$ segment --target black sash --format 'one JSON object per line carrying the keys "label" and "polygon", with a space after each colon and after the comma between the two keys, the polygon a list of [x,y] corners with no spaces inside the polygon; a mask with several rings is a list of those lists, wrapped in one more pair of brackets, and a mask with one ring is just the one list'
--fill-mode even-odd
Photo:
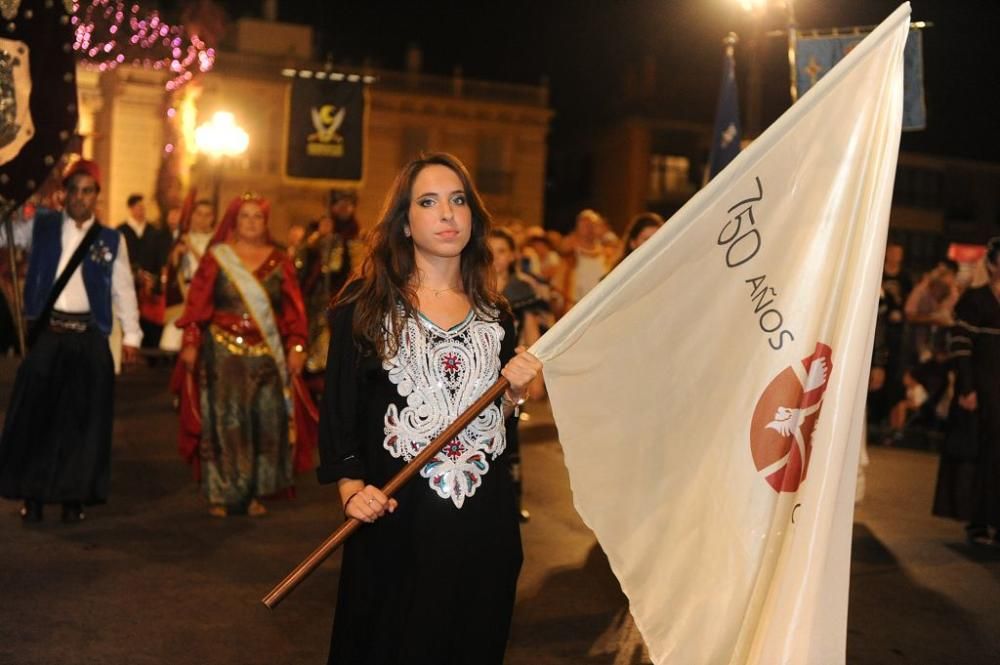
{"label": "black sash", "polygon": [[55,303],[72,275],[79,266],[88,250],[100,231],[100,225],[95,219],[92,224],[54,284],[47,300],[38,317],[33,321],[26,340],[26,345],[31,348],[39,335],[45,328],[47,324]]}

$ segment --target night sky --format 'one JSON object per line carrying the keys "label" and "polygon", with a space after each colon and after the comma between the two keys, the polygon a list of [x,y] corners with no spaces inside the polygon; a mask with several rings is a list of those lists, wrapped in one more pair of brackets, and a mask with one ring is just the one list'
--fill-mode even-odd
{"label": "night sky", "polygon": [[[730,30],[749,36],[748,19],[735,0],[550,0],[498,2],[417,1],[291,2],[279,2],[279,19],[315,25],[320,58],[329,53],[342,66],[359,65],[366,60],[386,69],[402,69],[407,46],[417,43],[423,51],[424,71],[448,75],[459,65],[467,78],[538,84],[547,75],[555,114],[550,143],[550,200],[575,196],[565,181],[567,164],[586,164],[586,138],[621,111],[622,81],[629,70],[637,71],[644,58],[656,61],[656,103],[668,117],[712,124],[721,64],[721,38]],[[936,24],[924,33],[925,82],[928,129],[904,134],[901,149],[985,161],[1000,162],[1000,134],[992,124],[999,59],[996,35],[1000,30],[1000,3],[995,0],[912,0],[913,18]],[[899,0],[795,0],[800,29],[877,24],[899,6]],[[763,123],[765,127],[789,106],[785,39],[770,38],[764,48]],[[745,38],[737,54],[742,109],[746,111],[746,74],[748,53]],[[231,0],[220,2],[233,17],[255,14],[259,3]],[[773,8],[764,20],[768,28],[782,28],[784,12]]]}

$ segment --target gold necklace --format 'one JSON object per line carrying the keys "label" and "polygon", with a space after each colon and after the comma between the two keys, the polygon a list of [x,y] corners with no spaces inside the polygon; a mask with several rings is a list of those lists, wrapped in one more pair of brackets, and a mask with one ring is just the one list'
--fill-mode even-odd
{"label": "gold necklace", "polygon": [[429,291],[436,297],[438,297],[442,294],[451,291],[460,291],[460,287],[449,287],[441,289],[435,289],[431,287],[427,286],[420,287]]}

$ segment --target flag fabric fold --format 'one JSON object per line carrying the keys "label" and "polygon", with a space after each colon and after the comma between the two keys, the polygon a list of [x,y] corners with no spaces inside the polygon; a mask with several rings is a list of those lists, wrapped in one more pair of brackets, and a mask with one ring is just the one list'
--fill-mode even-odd
{"label": "flag fabric fold", "polygon": [[578,512],[601,542],[655,663],[828,665],[844,662],[853,498],[880,277],[901,128],[903,47],[909,27],[909,5],[905,3],[559,322],[531,350],[541,359]]}

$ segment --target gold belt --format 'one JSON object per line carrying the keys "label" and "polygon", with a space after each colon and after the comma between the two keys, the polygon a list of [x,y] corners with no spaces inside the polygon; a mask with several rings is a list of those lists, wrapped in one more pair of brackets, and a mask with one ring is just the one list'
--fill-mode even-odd
{"label": "gold belt", "polygon": [[269,347],[265,341],[263,341],[253,344],[248,343],[243,336],[230,332],[222,328],[215,324],[209,324],[209,330],[215,342],[226,348],[228,352],[234,355],[256,357],[267,355],[271,353]]}

